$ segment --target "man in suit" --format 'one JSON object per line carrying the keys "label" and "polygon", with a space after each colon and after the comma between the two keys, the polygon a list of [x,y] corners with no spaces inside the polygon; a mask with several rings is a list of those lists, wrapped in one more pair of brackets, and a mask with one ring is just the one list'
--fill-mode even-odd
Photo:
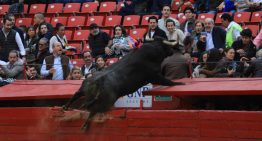
{"label": "man in suit", "polygon": [[222,53],[224,51],[225,47],[226,31],[220,27],[214,26],[214,20],[210,18],[207,18],[204,23],[206,32],[202,32],[199,40],[197,44],[197,46],[200,50],[205,51],[207,51],[213,48],[220,49],[218,50]]}
{"label": "man in suit", "polygon": [[148,30],[144,35],[144,42],[150,42],[155,40],[153,39],[157,36],[164,37],[162,38],[167,39],[167,35],[166,35],[165,31],[161,30],[158,26],[158,20],[156,16],[153,16],[149,17],[148,21],[149,25],[149,29]]}

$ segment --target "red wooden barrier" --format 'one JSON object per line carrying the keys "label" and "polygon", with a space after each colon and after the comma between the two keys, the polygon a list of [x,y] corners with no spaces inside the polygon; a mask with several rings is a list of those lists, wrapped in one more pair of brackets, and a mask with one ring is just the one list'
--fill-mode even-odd
{"label": "red wooden barrier", "polygon": [[[262,112],[219,111],[179,110],[113,110],[112,112],[108,113],[110,118],[103,123],[92,123],[90,129],[84,133],[80,128],[84,120],[79,120],[68,122],[58,120],[62,114],[58,112],[58,109],[46,108],[0,108],[0,140],[7,141],[57,141],[73,141],[77,140],[100,141],[166,141],[262,141]],[[65,114],[69,115],[77,111],[70,111],[65,113]]]}

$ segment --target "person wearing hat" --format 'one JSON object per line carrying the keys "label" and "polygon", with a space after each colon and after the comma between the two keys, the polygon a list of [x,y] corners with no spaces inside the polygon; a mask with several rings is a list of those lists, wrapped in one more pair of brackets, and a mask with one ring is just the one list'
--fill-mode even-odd
{"label": "person wearing hat", "polygon": [[256,55],[256,46],[253,44],[252,39],[252,31],[249,29],[245,29],[239,34],[241,35],[241,39],[236,41],[232,44],[232,47],[235,51],[236,52],[234,60],[237,61],[248,61],[255,57]]}
{"label": "person wearing hat", "polygon": [[[110,36],[106,33],[100,30],[98,25],[96,23],[92,23],[90,26],[90,34],[88,38],[89,42],[89,46],[91,50],[91,54],[93,58],[95,58],[100,55],[104,57],[106,57],[106,52],[111,52],[110,51],[109,46],[112,44]],[[111,53],[107,53],[109,54]]]}

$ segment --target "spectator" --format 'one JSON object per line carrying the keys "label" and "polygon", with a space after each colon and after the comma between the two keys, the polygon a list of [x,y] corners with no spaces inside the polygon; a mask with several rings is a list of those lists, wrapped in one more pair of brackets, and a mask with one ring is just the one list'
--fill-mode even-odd
{"label": "spectator", "polygon": [[27,63],[29,63],[35,60],[36,59],[35,54],[36,56],[36,46],[38,39],[36,33],[36,32],[33,26],[29,26],[27,29],[26,34],[26,40],[25,38],[26,47],[25,45],[26,55]]}
{"label": "spectator", "polygon": [[253,41],[253,42],[256,46],[257,49],[260,49],[260,47],[262,44],[262,31],[261,29],[258,35],[257,35]]}
{"label": "spectator", "polygon": [[166,78],[171,80],[184,78],[187,77],[188,77],[188,70],[189,70],[188,66],[189,66],[187,62],[189,62],[188,61],[187,57],[183,55],[181,49],[180,50],[179,46],[175,46],[173,55],[168,57],[162,62],[161,67],[161,72]]}
{"label": "spectator", "polygon": [[252,31],[249,29],[245,29],[240,33],[241,35],[241,40],[239,40],[235,41],[232,45],[232,48],[236,51],[234,60],[237,61],[239,61],[243,59],[247,61],[250,61],[252,57],[253,59],[251,60],[255,59],[256,51],[256,46],[253,44],[252,39]]}
{"label": "spectator", "polygon": [[54,42],[60,42],[62,45],[63,52],[67,51],[66,50],[66,48],[68,45],[67,39],[65,35],[65,26],[63,24],[59,23],[57,23],[56,26],[56,28],[55,28],[57,32],[56,35],[55,35],[50,39],[49,50],[51,54],[53,51],[52,49]]}
{"label": "spectator", "polygon": [[27,80],[41,80],[42,78],[38,73],[36,67],[34,65],[31,65],[27,66],[26,74],[27,76]]}
{"label": "spectator", "polygon": [[106,65],[105,60],[102,56],[98,56],[96,59],[96,66],[97,66],[96,70],[99,71],[104,70],[102,69],[106,68]]}
{"label": "spectator", "polygon": [[236,0],[224,0],[218,7],[218,9],[219,11],[228,12],[234,13],[236,10],[235,4],[234,1]]}
{"label": "spectator", "polygon": [[23,61],[19,59],[19,52],[15,50],[11,50],[9,53],[8,60],[10,61],[6,63],[4,61],[0,61],[0,66],[1,72],[0,70],[0,75],[5,77],[6,78],[23,79]]}
{"label": "spectator", "polygon": [[84,63],[85,63],[81,68],[82,75],[86,77],[87,79],[87,77],[92,75],[92,72],[93,74],[96,70],[96,66],[93,62],[93,59],[90,52],[88,51],[83,54]]}
{"label": "spectator", "polygon": [[222,24],[226,29],[227,33],[226,34],[226,48],[230,48],[232,45],[234,41],[238,40],[240,36],[240,32],[242,31],[242,27],[237,23],[233,21],[232,16],[227,13],[225,13],[221,16]]}
{"label": "spectator", "polygon": [[47,38],[50,42],[50,40],[52,36],[52,34],[49,30],[46,23],[42,23],[41,25],[40,23],[39,29],[40,27],[40,32],[39,30],[38,35],[39,39],[43,38]]}
{"label": "spectator", "polygon": [[185,8],[189,7],[193,8],[194,0],[180,0],[178,7],[179,8],[179,12],[182,13],[185,9]]}
{"label": "spectator", "polygon": [[26,53],[24,47],[24,46],[21,39],[19,35],[16,31],[12,29],[13,24],[11,19],[8,17],[4,17],[3,22],[4,25],[0,31],[0,60],[2,60],[6,62],[8,61],[8,55],[11,50],[19,50],[23,60],[24,62],[26,59],[25,57]]}
{"label": "spectator", "polygon": [[202,32],[205,30],[204,25],[204,24],[201,20],[197,20],[195,23],[194,29],[191,35],[190,36],[186,36],[184,41],[185,49],[186,53],[190,53],[192,57],[196,57],[199,58],[202,53],[203,52],[205,51],[201,48],[197,48],[197,43],[199,40],[201,35],[201,31]]}
{"label": "spectator", "polygon": [[235,4],[234,2],[237,12],[249,12],[250,10],[249,11],[250,0],[235,0]]}
{"label": "spectator", "polygon": [[11,5],[9,7],[8,13],[19,14],[23,15],[24,13],[24,0],[18,0],[18,2]]}
{"label": "spectator", "polygon": [[148,13],[150,9],[149,10],[150,2],[152,0],[142,0],[144,1],[138,0],[132,0],[130,4],[128,4],[125,0],[124,5],[125,6],[121,8],[119,12],[119,15],[123,16],[130,15],[141,15],[146,14]]}
{"label": "spectator", "polygon": [[148,30],[144,35],[144,42],[149,42],[153,41],[156,36],[159,36],[165,38],[163,39],[167,39],[167,35],[166,35],[165,31],[161,30],[158,26],[158,21],[157,17],[153,16],[152,16],[150,17],[149,17],[148,21],[149,25],[149,29]]}
{"label": "spectator", "polygon": [[194,28],[195,23],[194,10],[193,8],[189,7],[187,7],[186,9],[185,7],[184,14],[186,18],[186,21],[183,23],[181,23],[180,28],[184,33],[186,35],[191,34]]}
{"label": "spectator", "polygon": [[[114,36],[112,42],[112,46],[111,46],[109,51],[106,51],[108,56],[114,55],[116,57],[120,57],[124,56],[130,52],[135,46],[134,42],[130,41],[132,40],[130,36],[128,36],[124,27],[120,25],[116,25],[113,30],[114,34]],[[107,48],[106,48],[107,50],[109,49]]]}
{"label": "spectator", "polygon": [[248,67],[247,70],[246,70],[244,75],[247,77],[251,76],[252,77],[262,77],[262,49],[260,49],[260,50],[256,52],[256,55],[257,59],[251,61],[250,65],[245,62],[245,65]]}
{"label": "spectator", "polygon": [[203,68],[199,70],[199,74],[203,77],[212,77],[214,75],[214,71],[216,67],[218,62],[221,60],[222,56],[219,50],[215,48],[212,49],[211,48],[208,52],[207,50],[208,54],[207,56],[206,66]]}
{"label": "spectator", "polygon": [[208,52],[206,51],[202,53],[199,58],[199,65],[194,68],[194,70],[192,74],[192,77],[197,78],[205,78],[206,76],[207,75],[201,74],[200,75],[200,70],[205,69],[207,69],[206,66],[207,68],[207,64]]}
{"label": "spectator", "polygon": [[65,80],[68,76],[70,72],[71,69],[72,71],[73,66],[70,61],[70,60],[67,56],[63,55],[62,54],[62,46],[60,42],[55,42],[53,48],[53,55],[47,56],[44,60],[43,64],[41,68],[41,75],[46,77],[47,79],[58,80]]}
{"label": "spectator", "polygon": [[103,55],[101,56],[106,57],[105,50],[106,50],[105,48],[110,46],[113,43],[109,40],[111,40],[108,34],[100,30],[98,25],[96,23],[92,23],[90,26],[90,34],[88,38],[89,42],[90,50],[91,48],[91,54],[93,58],[94,56],[94,58],[100,55]]}
{"label": "spectator", "polygon": [[175,22],[173,20],[169,19],[167,19],[166,23],[166,27],[168,31],[168,32],[167,36],[169,41],[178,41],[178,44],[182,52],[184,52],[184,46],[183,42],[185,38],[185,36],[183,32],[179,29],[178,30],[175,26]]}
{"label": "spectator", "polygon": [[160,15],[161,14],[161,10],[164,5],[171,5],[172,0],[150,0],[151,3],[148,4],[151,6],[151,14],[156,14]]}
{"label": "spectator", "polygon": [[241,74],[243,70],[242,66],[238,65],[237,62],[234,61],[235,52],[233,48],[228,48],[226,49],[225,50],[225,57],[222,58],[218,63],[214,71],[214,77],[239,77],[243,74]]}
{"label": "spectator", "polygon": [[46,22],[45,19],[44,14],[42,13],[38,13],[34,15],[34,23],[36,28],[37,34],[40,30],[40,25],[45,24],[46,24],[47,27],[49,32],[52,34],[53,32],[53,28],[51,24]]}
{"label": "spectator", "polygon": [[250,7],[250,11],[252,12],[257,11],[261,11],[262,7],[261,9],[262,1],[262,0],[250,0],[249,7]]}
{"label": "spectator", "polygon": [[73,67],[68,77],[67,76],[67,80],[79,80],[83,79],[83,77],[81,73],[81,71],[79,67]]}
{"label": "spectator", "polygon": [[164,7],[163,5],[162,12],[162,18],[158,20],[158,24],[159,28],[166,32],[167,35],[168,33],[168,31],[166,27],[166,20],[169,19],[173,20],[175,23],[175,27],[179,29],[180,28],[180,24],[179,21],[171,17],[170,18],[171,11],[171,7],[169,5],[165,5]]}
{"label": "spectator", "polygon": [[23,44],[24,45],[25,45],[24,34],[24,33],[20,28],[15,25],[15,18],[14,14],[9,13],[5,15],[6,17],[12,21],[12,29],[19,33],[19,35]]}
{"label": "spectator", "polygon": [[196,8],[197,13],[205,13],[216,14],[217,10],[217,8],[223,0],[196,0],[194,4],[195,6],[195,10]]}
{"label": "spectator", "polygon": [[207,32],[202,32],[198,42],[197,45],[199,49],[203,51],[207,51],[213,48],[215,48],[219,50],[222,53],[225,48],[226,31],[223,29],[217,26],[215,26],[214,21],[214,20],[210,18],[206,18],[205,21],[205,31]]}
{"label": "spectator", "polygon": [[39,44],[39,49],[38,54],[37,54],[35,63],[40,66],[39,68],[41,68],[42,64],[43,64],[44,60],[47,56],[51,55],[49,51],[48,43],[48,39],[44,38],[41,38],[39,41],[38,46]]}

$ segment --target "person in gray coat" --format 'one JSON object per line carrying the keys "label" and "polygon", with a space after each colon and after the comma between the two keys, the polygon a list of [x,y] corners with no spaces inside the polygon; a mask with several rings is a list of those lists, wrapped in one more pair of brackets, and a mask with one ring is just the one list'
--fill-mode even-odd
{"label": "person in gray coat", "polygon": [[11,50],[13,51],[10,51],[9,56],[8,58],[9,62],[0,61],[0,76],[5,77],[3,78],[8,78],[23,79],[23,68],[24,70],[23,62],[20,58],[19,60],[19,52],[15,50]]}

